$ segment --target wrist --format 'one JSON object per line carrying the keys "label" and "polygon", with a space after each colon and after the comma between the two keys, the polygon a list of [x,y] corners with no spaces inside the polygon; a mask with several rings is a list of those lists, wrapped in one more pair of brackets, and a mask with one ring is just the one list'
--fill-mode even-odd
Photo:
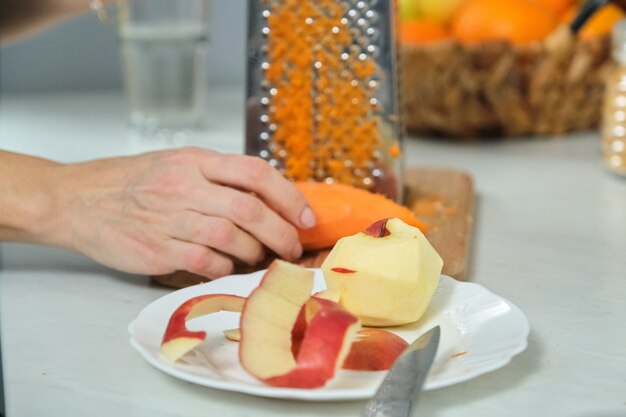
{"label": "wrist", "polygon": [[33,208],[30,214],[31,223],[27,229],[28,235],[33,243],[43,244],[71,249],[71,238],[69,224],[67,216],[68,211],[67,200],[67,195],[74,187],[70,176],[66,175],[69,165],[55,163],[42,168],[39,192],[35,195],[32,204]]}
{"label": "wrist", "polygon": [[57,196],[57,190],[60,186],[56,182],[57,173],[63,165],[43,159],[22,155],[4,152],[0,152],[0,188],[2,192],[0,196],[0,240],[19,242],[50,244],[59,245],[55,241],[61,212]]}

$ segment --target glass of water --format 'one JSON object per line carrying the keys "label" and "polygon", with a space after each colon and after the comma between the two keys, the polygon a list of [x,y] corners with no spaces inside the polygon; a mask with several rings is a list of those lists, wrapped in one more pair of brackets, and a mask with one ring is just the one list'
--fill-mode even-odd
{"label": "glass of water", "polygon": [[209,45],[209,0],[121,0],[119,14],[119,32],[124,73],[125,88],[130,111],[129,120],[131,131],[144,137],[169,139],[199,128],[204,124],[207,83],[207,52]]}

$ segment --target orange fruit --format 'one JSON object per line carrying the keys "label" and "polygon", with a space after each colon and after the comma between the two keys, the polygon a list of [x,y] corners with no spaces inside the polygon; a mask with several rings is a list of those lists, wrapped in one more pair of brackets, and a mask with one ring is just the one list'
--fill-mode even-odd
{"label": "orange fruit", "polygon": [[449,37],[446,27],[441,23],[430,20],[420,19],[401,23],[400,30],[400,42],[403,44],[410,44],[417,45],[444,39]]}
{"label": "orange fruit", "polygon": [[557,17],[562,16],[571,6],[575,5],[575,1],[571,0],[533,0],[533,1],[542,5],[553,11]]}
{"label": "orange fruit", "polygon": [[[626,18],[626,14],[617,6],[613,4],[608,4],[594,14],[581,29],[579,33],[579,39],[588,39],[596,37],[605,36],[610,34],[613,27],[616,23]],[[574,19],[578,12],[578,7],[572,7],[563,17],[563,23],[570,23]]]}
{"label": "orange fruit", "polygon": [[452,36],[461,42],[470,43],[492,40],[506,40],[518,45],[542,40],[556,28],[558,21],[551,9],[533,0],[472,0],[464,4],[455,15],[452,22]]}
{"label": "orange fruit", "polygon": [[565,24],[570,24],[576,16],[577,15],[579,10],[579,6],[577,4],[573,4],[561,15],[560,19],[560,23]]}

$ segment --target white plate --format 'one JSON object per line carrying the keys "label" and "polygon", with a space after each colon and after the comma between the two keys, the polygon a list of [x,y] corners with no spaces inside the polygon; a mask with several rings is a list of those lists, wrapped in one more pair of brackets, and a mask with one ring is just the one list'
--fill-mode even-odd
{"label": "white plate", "polygon": [[[260,396],[318,401],[363,399],[372,397],[385,376],[385,372],[368,372],[340,371],[324,388],[312,390],[277,388],[264,385],[246,373],[238,363],[237,350],[238,344],[224,339],[223,330],[238,327],[239,314],[222,312],[194,319],[187,323],[191,330],[206,330],[208,340],[173,365],[161,358],[159,352],[160,342],[171,313],[187,299],[203,294],[222,293],[247,296],[259,283],[264,271],[259,271],[248,275],[235,275],[179,290],[160,298],[143,309],[135,320],[129,325],[130,343],[149,363],[166,373],[186,381],[214,388],[251,394]],[[441,325],[441,341],[435,361],[425,384],[426,391],[458,383],[504,366],[516,355],[526,349],[529,326],[527,318],[515,305],[476,284],[460,282],[443,275],[437,290],[425,316],[414,324],[389,329],[410,343],[435,325]],[[315,292],[325,288],[321,270],[315,269]]]}

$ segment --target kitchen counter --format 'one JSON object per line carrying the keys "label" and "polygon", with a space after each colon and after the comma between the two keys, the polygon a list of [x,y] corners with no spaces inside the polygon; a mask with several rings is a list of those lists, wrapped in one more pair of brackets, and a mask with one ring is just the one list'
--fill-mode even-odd
{"label": "kitchen counter", "polygon": [[[443,166],[465,170],[475,177],[477,208],[469,279],[514,302],[528,317],[532,327],[527,350],[513,359],[508,366],[464,383],[424,393],[420,401],[418,415],[437,417],[526,417],[530,415],[580,417],[625,417],[626,411],[626,180],[608,174],[601,165],[599,140],[594,132],[549,139],[542,138],[467,144],[409,138],[406,146],[407,166]],[[313,403],[267,399],[191,385],[164,374],[147,364],[128,344],[127,326],[143,307],[170,290],[150,284],[149,278],[114,272],[83,257],[56,249],[4,243],[0,249],[0,319],[7,416],[12,417],[77,416],[321,416],[358,416],[364,401]],[[3,97],[0,103],[0,147],[68,162],[146,150],[153,146],[126,138],[123,100],[119,93],[69,93],[65,94]],[[243,94],[241,90],[213,92],[207,134],[193,139],[190,143],[228,152],[243,151]]]}

